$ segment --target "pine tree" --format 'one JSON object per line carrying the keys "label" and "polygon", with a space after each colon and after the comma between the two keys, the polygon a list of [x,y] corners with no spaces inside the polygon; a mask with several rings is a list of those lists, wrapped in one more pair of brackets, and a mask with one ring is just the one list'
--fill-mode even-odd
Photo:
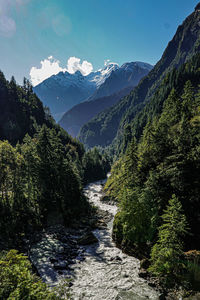
{"label": "pine tree", "polygon": [[137,177],[137,169],[138,165],[137,160],[138,162],[137,150],[137,146],[135,138],[134,137],[130,143],[129,143],[124,157],[123,164],[123,177],[124,183],[126,186],[127,187],[132,187],[136,185]]}
{"label": "pine tree", "polygon": [[173,284],[173,280],[179,278],[183,265],[181,258],[183,254],[183,238],[187,232],[187,224],[185,215],[184,215],[181,203],[175,195],[173,195],[169,202],[167,207],[162,216],[163,224],[159,228],[158,237],[158,241],[153,247],[151,253],[151,265],[149,271],[155,275],[164,279],[165,284],[169,285]]}

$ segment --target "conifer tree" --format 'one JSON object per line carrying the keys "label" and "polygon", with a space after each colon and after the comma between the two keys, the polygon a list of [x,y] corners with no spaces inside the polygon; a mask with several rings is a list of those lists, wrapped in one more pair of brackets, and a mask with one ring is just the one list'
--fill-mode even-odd
{"label": "conifer tree", "polygon": [[173,195],[169,202],[167,207],[162,216],[163,224],[159,228],[158,237],[158,241],[153,247],[151,253],[151,265],[149,271],[155,275],[164,279],[166,284],[171,285],[174,279],[178,279],[181,273],[183,266],[181,259],[183,254],[183,238],[187,232],[187,223],[185,215],[184,215],[181,203],[175,195]]}

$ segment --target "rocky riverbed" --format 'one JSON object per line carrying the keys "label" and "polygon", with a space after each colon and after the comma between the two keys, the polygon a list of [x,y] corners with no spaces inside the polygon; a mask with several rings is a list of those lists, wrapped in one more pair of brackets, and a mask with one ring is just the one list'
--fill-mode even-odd
{"label": "rocky riverbed", "polygon": [[52,287],[58,285],[65,278],[70,278],[71,292],[74,300],[84,299],[99,300],[105,299],[106,300],[119,299],[129,300],[159,299],[159,293],[148,285],[148,282],[138,276],[140,263],[138,259],[127,255],[117,248],[113,242],[111,236],[113,218],[117,210],[116,206],[101,201],[103,193],[104,180],[89,184],[84,190],[85,194],[93,205],[98,207],[97,214],[87,220],[83,220],[81,224],[75,224],[74,228],[65,228],[61,226],[55,226],[40,234],[37,241],[33,243],[30,249],[29,256],[38,273],[47,284]]}

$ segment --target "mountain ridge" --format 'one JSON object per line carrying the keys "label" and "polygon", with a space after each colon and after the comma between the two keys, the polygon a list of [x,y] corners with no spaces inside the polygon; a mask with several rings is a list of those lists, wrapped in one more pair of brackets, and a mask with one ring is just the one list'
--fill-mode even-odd
{"label": "mountain ridge", "polygon": [[44,104],[50,108],[51,112],[56,120],[59,120],[63,114],[73,106],[85,100],[94,93],[97,88],[101,85],[112,72],[119,67],[115,64],[109,64],[102,69],[91,73],[85,77],[79,70],[72,74],[66,71],[65,72],[61,72],[46,79],[36,86],[33,89],[37,96],[41,99]]}
{"label": "mountain ridge", "polygon": [[59,123],[63,128],[73,136],[77,136],[78,133],[81,127],[82,126],[96,115],[96,114],[118,102],[122,97],[128,95],[130,92],[139,82],[153,67],[149,64],[141,62],[129,62],[131,63],[126,63],[111,72],[104,82],[87,100],[73,107],[68,111],[64,114]]}
{"label": "mountain ridge", "polygon": [[151,98],[160,84],[165,75],[174,68],[177,68],[190,58],[196,53],[200,51],[200,28],[199,24],[200,20],[200,14],[199,10],[196,10],[186,18],[178,28],[172,40],[168,44],[161,58],[147,76],[143,78],[137,87],[131,92],[129,96],[124,98],[111,108],[106,113],[102,112],[89,122],[83,126],[80,132],[79,138],[83,143],[89,147],[91,147],[99,145],[104,147],[110,145],[116,137],[122,137],[125,128],[134,118],[139,111],[143,108],[144,104],[151,100]]}
{"label": "mountain ridge", "polygon": [[96,99],[92,101],[85,101],[74,106],[68,111],[66,112],[58,123],[64,130],[66,127],[66,130],[70,135],[74,137],[78,135],[80,128],[97,114],[103,110],[113,105],[123,97],[128,94],[129,94],[132,89],[132,87],[129,87],[125,88],[121,91],[112,95]]}
{"label": "mountain ridge", "polygon": [[[56,75],[53,75],[42,82],[33,88],[34,91],[44,104],[49,107],[53,116],[57,121],[60,120],[64,113],[71,109],[75,105],[87,100],[93,100],[102,97],[108,96],[129,86],[134,85],[137,81],[137,76],[132,75],[132,74],[138,66],[138,71],[143,70],[147,71],[153,67],[151,65],[143,62],[136,62],[132,63],[125,63],[120,67],[115,63],[108,63],[104,68],[84,76],[80,71],[77,71],[73,74],[67,72],[60,72]],[[115,84],[113,79],[111,79],[114,85],[109,87],[109,82],[106,91],[104,85],[109,78],[111,78],[116,77],[115,81],[118,80]],[[128,74],[130,78],[128,79]],[[129,83],[126,82],[129,80]]]}

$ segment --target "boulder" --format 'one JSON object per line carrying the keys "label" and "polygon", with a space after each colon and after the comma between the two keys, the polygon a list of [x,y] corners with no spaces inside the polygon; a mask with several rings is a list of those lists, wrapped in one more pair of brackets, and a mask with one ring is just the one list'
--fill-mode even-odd
{"label": "boulder", "polygon": [[81,245],[88,245],[98,242],[98,240],[92,232],[89,232],[85,234],[80,238],[78,239],[78,243]]}
{"label": "boulder", "polygon": [[65,270],[67,267],[67,263],[64,261],[61,261],[54,263],[54,269],[57,270]]}
{"label": "boulder", "polygon": [[111,256],[110,261],[122,261],[122,258],[118,256],[114,256],[116,257],[112,257]]}

